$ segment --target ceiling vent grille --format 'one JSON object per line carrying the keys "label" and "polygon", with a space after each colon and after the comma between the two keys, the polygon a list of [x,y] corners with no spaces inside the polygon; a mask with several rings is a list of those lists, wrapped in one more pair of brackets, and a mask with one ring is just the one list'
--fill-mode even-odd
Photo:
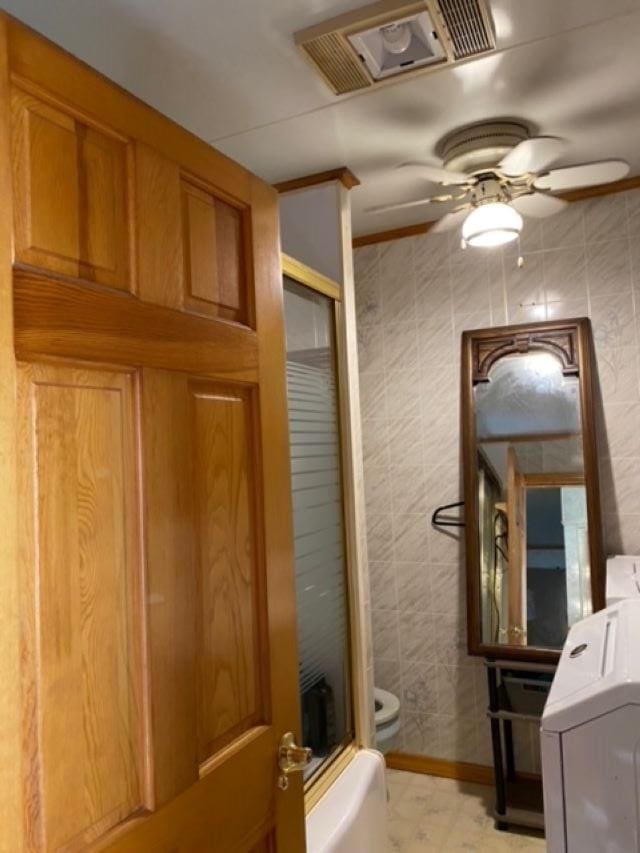
{"label": "ceiling vent grille", "polygon": [[[294,34],[296,43],[335,94],[340,95],[380,85],[389,80],[465,60],[496,49],[487,0],[379,0],[374,3]],[[398,35],[406,35],[406,46],[398,48]]]}
{"label": "ceiling vent grille", "polygon": [[336,94],[343,94],[371,86],[370,79],[360,62],[354,59],[353,51],[350,47],[338,33],[333,32],[318,36],[302,46],[312,61],[319,69],[327,82]]}
{"label": "ceiling vent grille", "polygon": [[444,22],[449,34],[453,48],[455,59],[461,59],[487,52],[495,48],[495,43],[491,26],[487,13],[486,7],[482,8],[478,0],[438,0]]}

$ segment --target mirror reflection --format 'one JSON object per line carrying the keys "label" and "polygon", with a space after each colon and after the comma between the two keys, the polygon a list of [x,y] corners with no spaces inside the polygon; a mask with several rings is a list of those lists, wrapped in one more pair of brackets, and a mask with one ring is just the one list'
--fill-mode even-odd
{"label": "mirror reflection", "polygon": [[486,380],[474,385],[476,424],[483,642],[561,649],[569,627],[590,612],[591,605],[588,527],[578,375],[564,373],[561,362],[549,352],[508,355],[495,363]]}

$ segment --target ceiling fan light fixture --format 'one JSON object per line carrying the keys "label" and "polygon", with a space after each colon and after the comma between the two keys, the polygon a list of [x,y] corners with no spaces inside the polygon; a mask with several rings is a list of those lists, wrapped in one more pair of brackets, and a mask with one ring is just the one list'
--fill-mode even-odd
{"label": "ceiling fan light fixture", "polygon": [[462,238],[468,245],[476,247],[497,247],[517,239],[523,227],[523,220],[520,214],[511,206],[503,202],[487,202],[474,208],[465,219],[462,228]]}

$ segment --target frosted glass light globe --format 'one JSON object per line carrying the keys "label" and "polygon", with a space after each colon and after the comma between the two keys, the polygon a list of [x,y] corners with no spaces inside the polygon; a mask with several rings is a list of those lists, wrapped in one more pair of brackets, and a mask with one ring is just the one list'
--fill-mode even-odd
{"label": "frosted glass light globe", "polygon": [[514,208],[504,202],[490,202],[474,208],[464,221],[462,229],[462,236],[465,242],[472,246],[481,247],[492,247],[499,246],[516,239],[519,235],[523,225],[522,217]]}
{"label": "frosted glass light globe", "polygon": [[409,26],[405,23],[395,23],[384,27],[380,30],[384,47],[392,54],[402,54],[409,48],[412,38],[412,32]]}

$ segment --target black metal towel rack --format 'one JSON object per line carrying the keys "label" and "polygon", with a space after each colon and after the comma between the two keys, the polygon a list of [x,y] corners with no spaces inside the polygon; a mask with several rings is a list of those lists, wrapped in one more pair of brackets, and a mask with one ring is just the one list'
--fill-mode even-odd
{"label": "black metal towel rack", "polygon": [[441,514],[446,513],[446,511],[464,506],[464,501],[444,505],[439,507],[433,512],[431,520],[431,525],[438,527],[465,527],[465,522],[460,517],[454,518],[446,515],[441,518]]}

